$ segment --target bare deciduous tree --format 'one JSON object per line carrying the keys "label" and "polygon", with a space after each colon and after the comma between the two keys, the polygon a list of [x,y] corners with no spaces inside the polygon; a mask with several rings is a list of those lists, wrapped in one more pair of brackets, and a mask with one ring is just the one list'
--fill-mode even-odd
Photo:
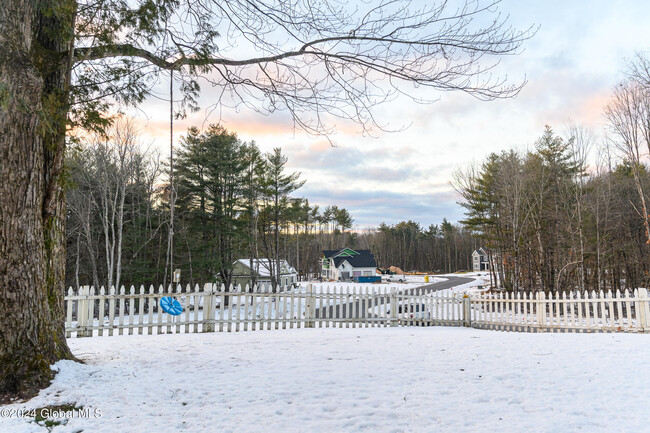
{"label": "bare deciduous tree", "polygon": [[614,137],[611,141],[629,163],[633,174],[639,201],[639,205],[637,209],[644,222],[647,243],[650,244],[650,219],[644,190],[640,178],[642,159],[645,149],[644,143],[650,148],[650,92],[636,80],[628,79],[614,89],[612,100],[605,108],[605,114]]}
{"label": "bare deciduous tree", "polygon": [[566,201],[571,204],[567,210],[570,217],[569,222],[571,226],[569,230],[574,246],[574,250],[578,252],[575,257],[575,261],[579,271],[579,289],[584,292],[585,286],[585,236],[583,228],[585,192],[585,183],[587,160],[591,149],[595,142],[595,137],[590,131],[583,127],[575,124],[570,124],[566,131],[567,141],[571,147],[570,153],[573,165],[577,168],[576,173],[576,178],[566,183],[567,191],[571,197],[568,197]]}
{"label": "bare deciduous tree", "polygon": [[[154,179],[136,179],[142,172],[141,162],[149,156],[141,150],[137,140],[137,129],[130,119],[120,119],[109,128],[106,135],[97,135],[84,140],[82,151],[72,157],[70,178],[74,184],[70,190],[67,202],[69,212],[75,215],[73,219],[80,227],[93,275],[93,284],[97,287],[103,285],[109,288],[113,285],[119,289],[122,272],[125,206],[129,187],[135,185],[142,186],[146,182],[152,182]],[[99,218],[101,229],[100,235],[103,239],[103,256],[105,263],[104,272],[100,278],[98,273],[96,259],[97,254],[96,247],[100,240],[94,238],[94,218]],[[155,169],[150,175],[155,176]]]}

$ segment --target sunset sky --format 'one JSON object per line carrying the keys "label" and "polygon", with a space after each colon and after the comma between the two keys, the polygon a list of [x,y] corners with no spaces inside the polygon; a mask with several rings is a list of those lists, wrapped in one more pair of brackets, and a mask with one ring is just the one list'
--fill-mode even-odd
{"label": "sunset sky", "polygon": [[[289,159],[288,169],[301,172],[307,184],[296,194],[323,206],[334,204],[349,210],[358,229],[411,219],[425,226],[439,223],[444,217],[453,222],[462,218],[462,208],[457,204],[458,198],[450,184],[453,171],[481,161],[488,153],[513,148],[524,150],[533,146],[547,123],[560,135],[570,121],[583,125],[602,137],[604,132],[603,109],[615,84],[621,79],[626,59],[632,57],[636,51],[650,50],[650,1],[642,1],[504,0],[499,7],[502,13],[509,14],[513,26],[522,30],[532,25],[540,25],[536,35],[526,43],[521,54],[503,60],[497,71],[511,82],[528,81],[527,85],[515,99],[482,102],[462,93],[429,94],[440,99],[431,105],[420,105],[404,100],[378,107],[377,113],[395,129],[408,126],[405,131],[383,134],[376,138],[361,136],[358,126],[337,122],[338,132],[331,138],[337,147],[333,147],[323,138],[311,138],[294,128],[286,112],[265,117],[245,109],[208,115],[203,111],[175,123],[176,139],[189,127],[218,121],[245,140],[255,140],[264,152],[280,146]],[[146,140],[153,141],[165,158],[169,155],[168,105],[163,101],[151,99],[144,106],[140,116]],[[200,103],[202,107],[210,106],[213,89],[205,88]]]}

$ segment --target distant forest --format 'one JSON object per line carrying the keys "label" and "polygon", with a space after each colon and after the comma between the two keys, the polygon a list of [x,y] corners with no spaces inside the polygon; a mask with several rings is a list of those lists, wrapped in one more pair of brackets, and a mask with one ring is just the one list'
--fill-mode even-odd
{"label": "distant forest", "polygon": [[[445,221],[424,229],[417,223],[409,221],[360,233],[352,231],[353,219],[348,211],[334,204],[323,207],[310,204],[307,198],[297,197],[304,182],[298,173],[286,173],[287,158],[279,148],[264,155],[254,142],[243,142],[234,134],[215,124],[202,132],[195,128],[189,130],[175,150],[173,197],[170,185],[170,165],[139,145],[138,134],[132,122],[123,119],[116,122],[105,135],[86,137],[68,149],[67,160],[68,185],[66,222],[67,238],[66,285],[76,287],[80,285],[113,286],[136,284],[170,284],[172,269],[181,269],[181,283],[194,285],[217,281],[230,284],[234,260],[242,258],[272,258],[272,274],[278,277],[280,260],[285,259],[297,269],[302,280],[319,274],[322,250],[344,247],[371,249],[381,267],[397,266],[405,270],[450,271],[469,268],[471,251],[478,246],[478,239],[468,230]],[[173,235],[171,222],[170,201],[174,202]]]}

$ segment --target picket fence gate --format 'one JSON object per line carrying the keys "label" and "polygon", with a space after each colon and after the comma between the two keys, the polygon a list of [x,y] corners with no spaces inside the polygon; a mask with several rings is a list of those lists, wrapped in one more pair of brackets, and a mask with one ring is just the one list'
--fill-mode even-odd
{"label": "picket fence gate", "polygon": [[[116,335],[249,331],[279,329],[326,327],[446,326],[466,326],[513,331],[556,332],[650,332],[650,300],[645,289],[612,293],[567,294],[547,295],[543,292],[529,294],[489,293],[474,295],[427,293],[421,289],[400,290],[396,287],[376,286],[353,287],[335,286],[318,287],[308,284],[305,289],[286,288],[274,293],[270,287],[237,288],[207,284],[202,287],[154,287],[109,289],[84,286],[75,292],[71,287],[65,299],[67,337],[111,336]],[[184,311],[178,316],[166,315],[159,306],[160,299],[170,295],[181,303]]]}

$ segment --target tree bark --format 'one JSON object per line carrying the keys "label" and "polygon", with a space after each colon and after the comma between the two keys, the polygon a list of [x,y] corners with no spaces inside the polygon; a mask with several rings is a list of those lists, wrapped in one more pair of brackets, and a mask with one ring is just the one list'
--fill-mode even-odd
{"label": "tree bark", "polygon": [[62,170],[67,102],[62,97],[69,75],[62,69],[46,70],[52,66],[44,61],[44,53],[61,50],[66,41],[55,40],[60,17],[42,13],[42,4],[28,0],[4,0],[0,6],[0,162],[0,284],[0,364],[0,402],[16,397],[23,398],[33,395],[41,388],[48,385],[53,376],[50,364],[72,356],[65,339],[63,295],[65,263],[64,203],[59,175]]}

